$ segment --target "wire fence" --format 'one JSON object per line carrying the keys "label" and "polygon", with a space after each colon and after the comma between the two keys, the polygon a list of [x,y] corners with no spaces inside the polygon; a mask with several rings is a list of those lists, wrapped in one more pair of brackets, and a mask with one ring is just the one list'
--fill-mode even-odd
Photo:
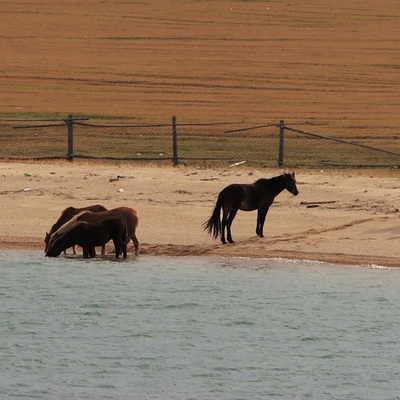
{"label": "wire fence", "polygon": [[64,119],[30,120],[0,119],[0,160],[86,159],[144,161],[166,161],[176,165],[183,163],[210,166],[217,164],[229,165],[234,164],[244,164],[261,167],[361,167],[400,167],[400,137],[387,137],[382,136],[358,138],[356,142],[346,137],[327,136],[303,130],[287,125],[284,121],[272,122],[261,125],[251,125],[243,123],[217,123],[185,124],[178,123],[174,116],[168,124],[143,124],[91,122],[86,118],[76,118],[69,116]]}

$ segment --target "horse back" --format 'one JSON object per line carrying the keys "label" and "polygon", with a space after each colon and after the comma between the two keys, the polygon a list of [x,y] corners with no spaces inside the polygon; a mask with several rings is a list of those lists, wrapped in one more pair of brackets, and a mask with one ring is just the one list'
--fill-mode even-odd
{"label": "horse back", "polygon": [[138,218],[136,210],[128,207],[118,207],[113,209],[96,213],[90,212],[84,212],[78,217],[78,221],[84,221],[89,223],[93,223],[101,221],[108,218],[115,217],[122,219],[126,223],[127,227],[130,232],[134,232],[138,224]]}
{"label": "horse back", "polygon": [[102,220],[91,223],[83,221],[78,222],[78,225],[74,228],[82,234],[88,237],[99,238],[103,238],[105,243],[114,238],[123,238],[125,241],[127,225],[122,218],[116,217],[109,217]]}
{"label": "horse back", "polygon": [[228,208],[239,209],[246,211],[250,211],[255,210],[264,205],[272,202],[273,198],[265,188],[264,186],[257,182],[250,184],[233,184],[229,185],[222,190],[219,197],[221,204]]}
{"label": "horse back", "polygon": [[86,211],[90,211],[95,213],[104,211],[108,210],[105,207],[99,204],[95,204],[97,205],[86,206],[88,207],[76,208],[72,206],[65,208],[56,222],[52,227],[50,234],[54,232],[64,224],[80,213]]}

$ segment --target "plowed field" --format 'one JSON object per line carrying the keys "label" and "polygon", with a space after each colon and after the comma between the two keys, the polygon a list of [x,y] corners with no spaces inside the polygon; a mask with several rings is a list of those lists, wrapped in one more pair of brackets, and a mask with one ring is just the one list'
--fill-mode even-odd
{"label": "plowed field", "polygon": [[350,126],[358,134],[400,136],[400,53],[399,28],[400,8],[396,0],[351,0],[336,2],[330,0],[286,1],[189,1],[165,0],[143,1],[57,1],[53,0],[37,1],[4,0],[0,4],[1,42],[0,83],[0,112],[3,116],[24,113],[77,113],[81,114],[134,117],[146,121],[169,121],[172,115],[177,115],[180,121],[266,121],[283,119],[296,122],[312,122],[333,131]]}

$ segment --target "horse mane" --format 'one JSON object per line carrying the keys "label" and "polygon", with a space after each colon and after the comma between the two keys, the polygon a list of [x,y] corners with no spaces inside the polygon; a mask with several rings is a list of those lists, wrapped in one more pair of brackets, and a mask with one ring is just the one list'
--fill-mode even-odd
{"label": "horse mane", "polygon": [[74,228],[82,222],[77,220],[82,214],[87,213],[91,213],[91,211],[81,211],[81,212],[75,215],[75,216],[65,223],[56,231],[51,235],[50,242],[52,242],[52,238],[59,237],[64,235],[72,229]]}
{"label": "horse mane", "polygon": [[81,211],[81,212],[77,214],[64,224],[59,227],[56,231],[55,233],[60,236],[63,235],[68,232],[72,229],[76,227],[79,223],[78,219],[81,215],[92,211]]}
{"label": "horse mane", "polygon": [[271,178],[261,178],[255,181],[254,183],[260,183],[269,184],[273,184],[275,182],[282,180],[282,179],[284,176],[284,174],[280,174],[282,175],[275,176]]}

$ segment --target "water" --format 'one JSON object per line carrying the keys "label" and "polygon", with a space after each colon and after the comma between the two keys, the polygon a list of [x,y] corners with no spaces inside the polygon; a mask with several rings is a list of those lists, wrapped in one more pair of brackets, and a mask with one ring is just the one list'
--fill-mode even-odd
{"label": "water", "polygon": [[0,399],[9,399],[246,399],[400,399],[400,359],[399,340],[400,270],[379,269],[271,260],[142,257],[118,262],[107,259],[87,260],[66,258],[48,259],[40,252],[0,252]]}

